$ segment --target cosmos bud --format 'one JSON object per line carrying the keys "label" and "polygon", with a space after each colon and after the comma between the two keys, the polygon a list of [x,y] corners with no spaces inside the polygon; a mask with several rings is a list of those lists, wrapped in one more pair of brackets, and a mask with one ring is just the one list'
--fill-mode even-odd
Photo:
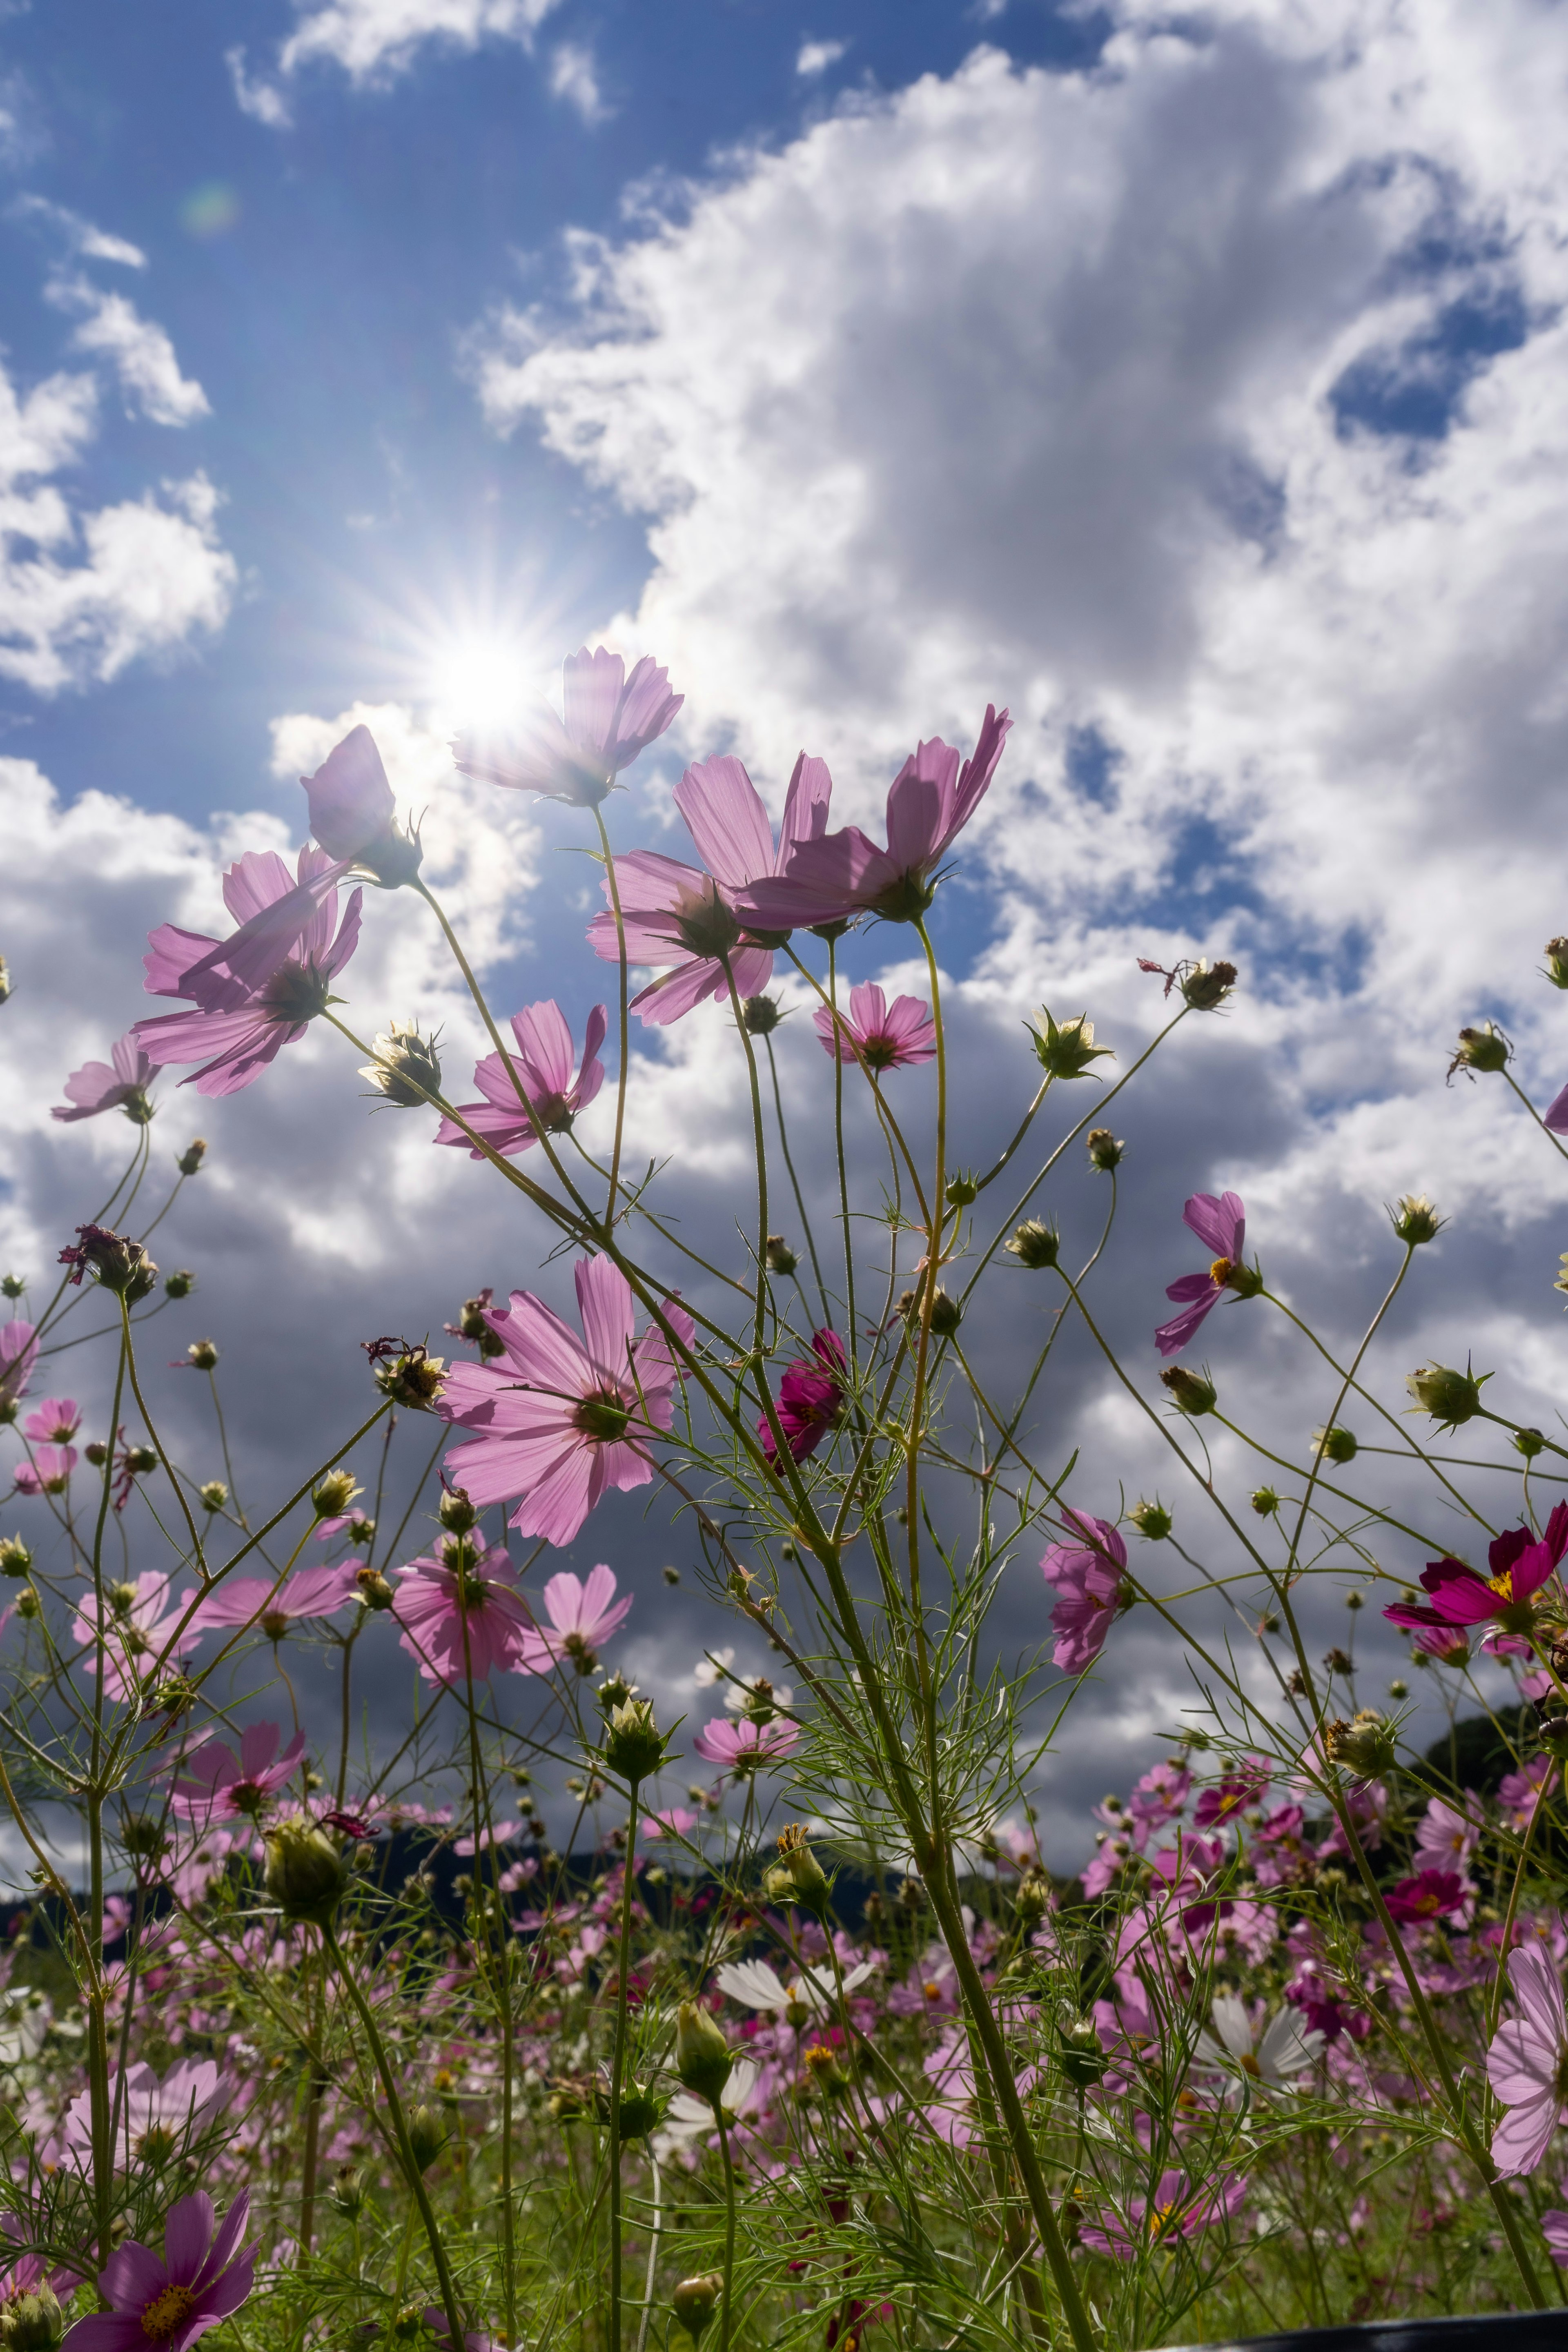
{"label": "cosmos bud", "polygon": [[1337,1465],[1344,1465],[1354,1459],[1358,1450],[1358,1443],[1352,1433],[1345,1428],[1337,1425],[1314,1431],[1312,1440],[1314,1450]]}
{"label": "cosmos bud", "polygon": [[1547,1442],[1539,1429],[1526,1426],[1513,1432],[1511,1440],[1514,1449],[1527,1460],[1534,1460],[1544,1449]]}
{"label": "cosmos bud", "polygon": [[1547,942],[1543,951],[1547,959],[1547,968],[1543,975],[1558,989],[1568,989],[1568,938],[1555,937]]}
{"label": "cosmos bud", "polygon": [[195,1369],[207,1370],[215,1370],[219,1359],[219,1352],[212,1339],[200,1339],[190,1344],[187,1349],[187,1356],[190,1366]]}
{"label": "cosmos bud", "polygon": [[279,1906],[287,1920],[307,1922],[323,1927],[331,1925],[349,1876],[337,1843],[324,1832],[303,1816],[292,1816],[277,1822],[266,1834],[266,1892]]}
{"label": "cosmos bud", "polygon": [[1481,1408],[1480,1388],[1490,1373],[1476,1379],[1468,1368],[1464,1374],[1446,1366],[1431,1365],[1407,1376],[1406,1386],[1415,1406],[1426,1412],[1442,1426],[1457,1427],[1473,1417]]}
{"label": "cosmos bud", "polygon": [[1093,2089],[1105,2074],[1108,2063],[1092,2019],[1079,2018],[1058,2029],[1055,2051],[1064,2076],[1075,2090]]}
{"label": "cosmos bud", "polygon": [[778,1025],[782,1017],[782,1010],[778,1001],[764,994],[746,998],[742,1009],[743,1024],[750,1034],[767,1037]]}
{"label": "cosmos bud", "polygon": [[958,1301],[943,1288],[938,1287],[931,1301],[930,1322],[931,1332],[937,1337],[948,1337],[956,1332],[962,1320],[963,1309]]}
{"label": "cosmos bud", "polygon": [[683,2086],[716,2108],[732,2071],[733,2062],[726,2037],[710,2011],[697,2001],[681,2001],[677,2013],[676,2071]]}
{"label": "cosmos bud", "polygon": [[1030,1871],[1020,1881],[1014,1893],[1014,1905],[1016,1915],[1021,1926],[1027,1930],[1038,1926],[1049,1907],[1049,1888],[1047,1881],[1036,1872]]}
{"label": "cosmos bud", "polygon": [[1039,1220],[1029,1220],[1018,1227],[1005,1244],[1007,1251],[1017,1257],[1022,1265],[1032,1270],[1038,1270],[1056,1266],[1058,1261],[1060,1242],[1058,1230]]}
{"label": "cosmos bud", "polygon": [[981,1188],[978,1181],[971,1171],[956,1171],[948,1181],[945,1187],[945,1199],[950,1206],[960,1208],[971,1205],[978,1196]]}
{"label": "cosmos bud", "polygon": [[1511,1043],[1496,1024],[1489,1020],[1480,1026],[1468,1026],[1460,1030],[1457,1045],[1447,1074],[1450,1080],[1455,1072],[1461,1069],[1472,1077],[1476,1071],[1497,1073],[1505,1069],[1512,1056]]}
{"label": "cosmos bud", "polygon": [[1185,1414],[1195,1417],[1215,1411],[1218,1395],[1212,1381],[1206,1375],[1194,1373],[1178,1364],[1163,1369],[1159,1376],[1177,1409]]}
{"label": "cosmos bud", "polygon": [[394,1605],[395,1595],[390,1583],[378,1569],[367,1566],[359,1569],[355,1574],[355,1586],[358,1598],[367,1608],[378,1612],[388,1610]]}
{"label": "cosmos bud", "polygon": [[1323,1725],[1322,1748],[1330,1761],[1363,1779],[1381,1778],[1393,1769],[1397,1756],[1389,1724],[1376,1710],[1363,1709],[1349,1723],[1337,1718]]}
{"label": "cosmos bud", "polygon": [[214,1480],[205,1483],[198,1490],[199,1498],[207,1512],[216,1513],[224,1509],[228,1500],[228,1488],[223,1481]]}
{"label": "cosmos bud", "polygon": [[26,2292],[7,2295],[0,2307],[0,2343],[6,2352],[53,2352],[61,2344],[64,2333],[64,2318],[58,2300],[47,2280],[41,2280]]}
{"label": "cosmos bud", "polygon": [[350,1504],[362,1490],[353,1473],[344,1467],[327,1473],[312,1491],[312,1502],[317,1520],[344,1516]]}
{"label": "cosmos bud", "polygon": [[437,1513],[440,1525],[448,1531],[459,1535],[466,1534],[475,1526],[478,1515],[466,1490],[457,1488],[443,1491]]}
{"label": "cosmos bud", "polygon": [[765,1889],[771,1901],[795,1902],[820,1917],[825,1916],[830,1898],[830,1882],[810,1848],[805,1825],[787,1824],[776,1842],[779,1859],[765,1874]]}
{"label": "cosmos bud", "polygon": [[786,1277],[793,1274],[798,1263],[798,1255],[783,1235],[768,1235],[765,1245],[765,1260],[769,1272]]}
{"label": "cosmos bud", "polygon": [[609,1769],[634,1785],[656,1774],[662,1764],[666,1742],[657,1727],[653,1706],[649,1700],[628,1698],[610,1709],[603,1751],[604,1760]]}
{"label": "cosmos bud", "polygon": [[1170,1536],[1173,1524],[1172,1513],[1157,1501],[1140,1501],[1129,1515],[1132,1524],[1146,1539],[1159,1541]]}
{"label": "cosmos bud", "polygon": [[437,1049],[438,1032],[425,1039],[416,1024],[393,1020],[388,1030],[373,1039],[374,1063],[361,1067],[359,1072],[391,1107],[422,1108],[440,1090],[441,1070]]}
{"label": "cosmos bud", "polygon": [[12,1273],[7,1273],[4,1277],[0,1277],[0,1296],[13,1301],[24,1296],[26,1286],[25,1280]]}
{"label": "cosmos bud", "polygon": [[1073,1017],[1058,1025],[1047,1008],[1042,1007],[1040,1016],[1030,1031],[1037,1058],[1050,1077],[1069,1080],[1084,1076],[1094,1059],[1104,1056],[1114,1057],[1110,1049],[1094,1045],[1094,1024],[1086,1013]]}
{"label": "cosmos bud", "polygon": [[673,2290],[670,2300],[672,2313],[686,2330],[694,2344],[699,2344],[718,2306],[722,2290],[722,2277],[719,2273],[684,2278]]}
{"label": "cosmos bud", "polygon": [[1434,1239],[1445,1222],[1437,1213],[1435,1204],[1423,1193],[1402,1196],[1389,1212],[1396,1236],[1410,1246],[1419,1246]]}
{"label": "cosmos bud", "polygon": [[344,2217],[352,2221],[358,2217],[363,2206],[363,2177],[358,2168],[351,2163],[344,2163],[338,2168],[328,2192],[329,2200]]}
{"label": "cosmos bud", "polygon": [[33,1559],[30,1549],[19,1536],[0,1538],[0,1575],[9,1579],[23,1579],[30,1573]]}
{"label": "cosmos bud", "polygon": [[1089,1131],[1085,1140],[1091,1167],[1100,1172],[1110,1172],[1119,1166],[1125,1152],[1125,1144],[1114,1137],[1113,1132],[1108,1128],[1097,1128]]}
{"label": "cosmos bud", "polygon": [[436,2162],[451,2137],[444,2116],[423,2102],[415,2107],[408,2118],[408,2139],[415,2163],[422,2175]]}
{"label": "cosmos bud", "polygon": [[165,1277],[164,1287],[166,1296],[172,1300],[180,1300],[189,1296],[195,1286],[196,1279],[195,1273],[188,1269],[177,1269]]}
{"label": "cosmos bud", "polygon": [[206,1139],[201,1136],[193,1139],[184,1153],[177,1158],[176,1164],[179,1174],[187,1177],[194,1176],[201,1169],[207,1148]]}
{"label": "cosmos bud", "polygon": [[1207,1012],[1217,1010],[1229,997],[1237,982],[1237,969],[1227,961],[1218,960],[1212,965],[1201,959],[1186,968],[1179,981],[1180,992],[1190,1009]]}
{"label": "cosmos bud", "polygon": [[1250,1498],[1252,1510],[1258,1516],[1266,1517],[1277,1515],[1280,1507],[1280,1498],[1276,1490],[1269,1486],[1264,1486],[1256,1490]]}

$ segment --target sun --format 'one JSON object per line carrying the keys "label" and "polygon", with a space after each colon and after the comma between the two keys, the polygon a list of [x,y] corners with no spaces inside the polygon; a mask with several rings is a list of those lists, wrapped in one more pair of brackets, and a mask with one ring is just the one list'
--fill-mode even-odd
{"label": "sun", "polygon": [[493,733],[504,731],[521,718],[536,691],[536,678],[529,647],[518,638],[474,636],[460,637],[441,649],[431,662],[428,675],[433,719],[438,731]]}

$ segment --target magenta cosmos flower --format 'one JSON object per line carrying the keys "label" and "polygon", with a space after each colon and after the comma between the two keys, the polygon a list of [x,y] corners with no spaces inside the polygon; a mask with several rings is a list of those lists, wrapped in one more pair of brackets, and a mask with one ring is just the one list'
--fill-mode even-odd
{"label": "magenta cosmos flower", "polygon": [[1100,2252],[1129,2259],[1138,2246],[1166,2244],[1176,2239],[1191,2238],[1199,2231],[1233,2217],[1245,2199],[1247,2182],[1242,2177],[1194,2186],[1184,2173],[1171,2168],[1161,2176],[1153,2199],[1137,2198],[1130,2200],[1124,2216],[1107,2212],[1099,2225],[1082,2225],[1080,2233],[1083,2242]]}
{"label": "magenta cosmos flower", "polygon": [[1538,1944],[1516,1948],[1508,1960],[1508,1975],[1519,2013],[1502,2023],[1489,2047],[1487,2064],[1491,2089],[1507,2110],[1492,2138],[1491,2158],[1504,2179],[1531,2173],[1542,2161],[1562,2118],[1568,2070],[1568,2012],[1555,1964]]}
{"label": "magenta cosmos flower", "polygon": [[1546,1584],[1568,1550],[1568,1502],[1555,1505],[1541,1538],[1525,1526],[1507,1530],[1489,1546],[1489,1577],[1451,1558],[1426,1564],[1420,1580],[1430,1597],[1430,1605],[1399,1602],[1384,1610],[1385,1619],[1402,1626],[1434,1629],[1472,1626],[1493,1622],[1503,1634],[1527,1637],[1535,1621],[1531,1597]]}
{"label": "magenta cosmos flower", "polygon": [[1402,1925],[1430,1924],[1464,1916],[1473,1900],[1474,1891],[1458,1873],[1448,1869],[1426,1868],[1395,1885],[1384,1898],[1390,1916]]}
{"label": "magenta cosmos flower", "polygon": [[[735,906],[748,884],[780,872],[803,844],[818,836],[825,827],[831,785],[826,763],[801,754],[791,779],[777,846],[765,807],[741,761],[726,754],[688,768],[673,795],[702,860],[701,870],[653,852],[633,852],[615,861],[629,963],[672,967],[640,992],[632,1003],[645,1023],[665,1024],[679,1018],[706,998],[728,996],[731,978],[742,1000],[763,992],[772,974],[773,951],[791,928],[787,922],[758,935],[737,917]],[[618,962],[621,950],[613,907],[590,924],[588,940],[603,960]]]}
{"label": "magenta cosmos flower", "polygon": [[1040,1560],[1041,1571],[1057,1594],[1051,1624],[1056,1637],[1052,1662],[1075,1675],[1085,1672],[1099,1656],[1114,1617],[1129,1600],[1122,1581],[1128,1560],[1124,1543],[1114,1525],[1069,1509],[1063,1512],[1063,1520],[1083,1538],[1079,1544],[1052,1544]]}
{"label": "magenta cosmos flower", "polygon": [[994,773],[1011,723],[1009,713],[988,707],[974,752],[967,761],[939,738],[919,744],[889,787],[886,813],[887,849],[878,847],[855,825],[800,841],[776,878],[758,877],[737,898],[737,910],[752,924],[773,931],[846,921],[865,911],[893,920],[913,921],[922,917],[934,898],[934,868],[978,805]]}
{"label": "magenta cosmos flower", "polygon": [[[653,1328],[637,1339],[632,1293],[626,1279],[606,1256],[579,1259],[574,1274],[584,1336],[581,1339],[540,1298],[514,1290],[506,1309],[486,1309],[486,1320],[503,1345],[503,1357],[485,1363],[454,1363],[435,1412],[473,1435],[450,1462],[454,1478],[479,1509],[518,1497],[510,1523],[521,1532],[560,1546],[572,1542],[606,1488],[628,1489],[650,1482],[653,1474],[646,1439],[672,1424],[678,1372],[662,1333]],[[696,1326],[679,1303],[667,1299],[661,1311],[683,1346],[692,1344]]]}
{"label": "magenta cosmos flower", "polygon": [[66,2339],[72,2352],[181,2352],[245,2304],[251,2292],[257,2248],[239,2249],[248,2218],[248,2189],[241,2189],[220,2227],[216,2225],[213,2202],[205,2191],[197,2191],[173,2205],[165,2221],[163,2260],[132,2239],[115,2249],[99,2277],[99,2286],[111,2308],[75,2321]]}
{"label": "magenta cosmos flower", "polygon": [[[777,1417],[791,1457],[796,1464],[807,1458],[840,1420],[844,1402],[847,1360],[843,1342],[835,1331],[826,1327],[814,1333],[811,1344],[817,1361],[797,1360],[783,1375],[776,1402]],[[770,1465],[775,1465],[777,1448],[772,1424],[765,1414],[758,1419],[758,1431]]]}
{"label": "magenta cosmos flower", "polygon": [[595,1565],[584,1582],[567,1571],[554,1576],[543,1588],[542,1598],[550,1621],[549,1627],[531,1626],[522,1634],[521,1662],[530,1673],[543,1675],[563,1661],[571,1662],[579,1675],[588,1675],[597,1664],[599,1652],[626,1617],[632,1606],[631,1596],[616,1601],[616,1578],[607,1564]]}
{"label": "magenta cosmos flower", "polygon": [[260,1577],[229,1578],[200,1600],[192,1617],[192,1633],[221,1627],[247,1627],[254,1623],[272,1642],[283,1639],[292,1621],[330,1616],[355,1596],[357,1570],[353,1559],[334,1565],[321,1565],[294,1572],[279,1587],[275,1579]]}
{"label": "magenta cosmos flower", "polygon": [[23,1423],[26,1435],[37,1444],[68,1445],[76,1435],[81,1423],[81,1409],[75,1400],[50,1398],[41,1401]]}
{"label": "magenta cosmos flower", "polygon": [[361,723],[336,745],[317,772],[299,780],[308,798],[310,832],[329,857],[369,873],[380,887],[394,887],[415,878],[423,856],[416,830],[405,832],[394,822],[395,798],[379,751],[369,730]]}
{"label": "magenta cosmos flower", "polygon": [[1199,1194],[1188,1198],[1183,1211],[1184,1223],[1216,1255],[1207,1272],[1186,1275],[1166,1287],[1168,1298],[1182,1305],[1182,1312],[1156,1329],[1155,1343],[1162,1356],[1173,1356],[1185,1346],[1228,1288],[1240,1297],[1253,1297],[1260,1286],[1259,1277],[1241,1263],[1246,1230],[1244,1204],[1237,1194],[1227,1192],[1219,1196]]}
{"label": "magenta cosmos flower", "polygon": [[15,1318],[0,1328],[0,1421],[14,1421],[16,1405],[25,1392],[39,1349],[34,1324]]}
{"label": "magenta cosmos flower", "polygon": [[1255,1755],[1249,1757],[1201,1793],[1194,1815],[1194,1827],[1201,1832],[1229,1822],[1235,1815],[1255,1806],[1268,1790],[1272,1773],[1267,1760]]}
{"label": "magenta cosmos flower", "polygon": [[935,1024],[926,1003],[910,995],[900,995],[889,1008],[880,985],[871,982],[853,987],[848,1015],[822,1005],[814,1013],[814,1024],[826,1051],[844,1063],[860,1062],[874,1076],[888,1069],[921,1064],[933,1057],[936,1050]]}
{"label": "magenta cosmos flower", "polygon": [[[102,1639],[105,1691],[119,1701],[133,1696],[142,1677],[158,1667],[177,1668],[199,1640],[199,1632],[187,1623],[181,1631],[181,1619],[193,1595],[189,1587],[171,1594],[171,1577],[162,1570],[148,1570],[131,1582],[107,1587]],[[100,1634],[96,1594],[79,1606],[72,1626],[72,1638],[86,1650],[79,1665],[82,1673],[94,1675]]]}
{"label": "magenta cosmos flower", "polygon": [[67,1078],[64,1087],[68,1104],[52,1108],[51,1118],[63,1122],[76,1122],[118,1107],[137,1125],[146,1125],[153,1113],[145,1092],[153,1075],[153,1063],[139,1043],[134,1029],[117,1041],[110,1050],[110,1063],[89,1061]]}
{"label": "magenta cosmos flower", "polygon": [[344,868],[319,848],[306,846],[297,858],[297,882],[278,853],[247,853],[223,877],[224,900],[241,927],[224,943],[164,924],[151,935],[145,963],[149,993],[193,1000],[193,1010],[140,1021],[133,1033],[155,1065],[198,1062],[203,1066],[185,1080],[206,1096],[227,1096],[250,1085],[284,1045],[297,1041],[331,1001],[331,983],[351,958],[358,942],[363,892],[356,888],[338,926],[336,881]]}
{"label": "magenta cosmos flower", "polygon": [[616,780],[672,722],[685,698],[668,690],[668,672],[645,655],[626,676],[623,658],[601,646],[591,654],[585,646],[563,664],[563,719],[542,703],[513,740],[493,746],[469,735],[453,743],[454,761],[460,773],[512,789],[529,790],[578,806],[593,806],[604,799]]}
{"label": "magenta cosmos flower", "polygon": [[174,1781],[170,1798],[171,1808],[187,1817],[201,1820],[257,1820],[299,1767],[306,1748],[302,1731],[279,1754],[280,1729],[277,1724],[262,1722],[247,1727],[241,1736],[239,1755],[217,1741],[208,1742],[185,1759],[185,1777]]}
{"label": "magenta cosmos flower", "polygon": [[[597,1055],[606,1032],[606,1007],[595,1004],[587,1017],[582,1061],[574,1075],[573,1041],[567,1022],[552,999],[524,1007],[511,1021],[517,1051],[513,1058],[515,1077],[499,1053],[486,1056],[477,1065],[473,1077],[485,1100],[458,1106],[460,1117],[498,1152],[510,1157],[535,1144],[539,1127],[550,1133],[563,1133],[599,1093],[605,1073]],[[454,1120],[442,1118],[435,1142],[468,1148],[471,1159],[481,1160],[484,1154]],[[532,1118],[520,1097],[519,1080],[531,1108]]]}
{"label": "magenta cosmos flower", "polygon": [[776,1717],[763,1724],[747,1717],[737,1721],[723,1717],[710,1720],[693,1741],[694,1753],[736,1775],[768,1768],[783,1760],[796,1746],[799,1736],[798,1726],[786,1718]]}
{"label": "magenta cosmos flower", "polygon": [[403,1629],[399,1645],[415,1659],[425,1680],[446,1686],[488,1678],[494,1670],[517,1666],[529,1618],[517,1571],[504,1547],[482,1549],[471,1538],[449,1538],[440,1556],[420,1556],[402,1568],[393,1610]]}

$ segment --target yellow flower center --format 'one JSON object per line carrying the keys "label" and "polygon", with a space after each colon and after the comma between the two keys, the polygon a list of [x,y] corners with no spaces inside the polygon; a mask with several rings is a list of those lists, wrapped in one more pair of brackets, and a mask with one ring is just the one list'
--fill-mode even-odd
{"label": "yellow flower center", "polygon": [[1237,2062],[1241,2071],[1257,2079],[1262,2079],[1262,2071],[1257,2057],[1253,2053],[1247,2052],[1240,2056]]}
{"label": "yellow flower center", "polygon": [[1223,1287],[1227,1285],[1234,1269],[1234,1262],[1227,1257],[1221,1256],[1211,1262],[1210,1279],[1218,1286]]}
{"label": "yellow flower center", "polygon": [[1506,1605],[1514,1600],[1512,1571],[1511,1568],[1488,1580],[1489,1587]]}
{"label": "yellow flower center", "polygon": [[148,2338],[154,2343],[163,2343],[187,2319],[195,2308],[195,2297],[186,2285],[170,2283],[142,2312],[142,2326]]}

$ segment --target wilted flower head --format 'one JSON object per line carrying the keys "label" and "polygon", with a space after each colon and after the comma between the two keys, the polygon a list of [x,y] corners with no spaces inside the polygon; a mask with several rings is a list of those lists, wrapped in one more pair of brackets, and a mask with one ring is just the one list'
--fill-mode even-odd
{"label": "wilted flower head", "polygon": [[1512,1044],[1497,1025],[1489,1020],[1480,1026],[1468,1026],[1460,1030],[1455,1053],[1447,1074],[1450,1081],[1456,1071],[1463,1070],[1472,1080],[1476,1071],[1493,1073],[1504,1071],[1512,1056]]}
{"label": "wilted flower head", "polygon": [[1032,1270],[1041,1270],[1056,1266],[1059,1259],[1060,1236],[1056,1227],[1037,1219],[1031,1219],[1021,1224],[1007,1240],[1005,1246],[1024,1266]]}
{"label": "wilted flower head", "polygon": [[149,1294],[156,1280],[158,1269],[142,1244],[103,1227],[85,1224],[77,1228],[79,1242],[60,1251],[59,1263],[72,1266],[67,1283],[79,1286],[85,1274],[90,1270],[99,1285],[133,1304]]}
{"label": "wilted flower head", "polygon": [[386,1336],[362,1345],[371,1362],[376,1388],[395,1402],[411,1410],[427,1410],[437,1406],[448,1377],[445,1359],[432,1355],[426,1343],[411,1343],[402,1339]]}
{"label": "wilted flower head", "polygon": [[1236,965],[1221,959],[1211,965],[1205,960],[1184,960],[1169,970],[1152,959],[1139,958],[1139,970],[1164,978],[1163,996],[1168,997],[1173,987],[1179,990],[1188,1008],[1200,1011],[1216,1011],[1228,998],[1237,981]]}

